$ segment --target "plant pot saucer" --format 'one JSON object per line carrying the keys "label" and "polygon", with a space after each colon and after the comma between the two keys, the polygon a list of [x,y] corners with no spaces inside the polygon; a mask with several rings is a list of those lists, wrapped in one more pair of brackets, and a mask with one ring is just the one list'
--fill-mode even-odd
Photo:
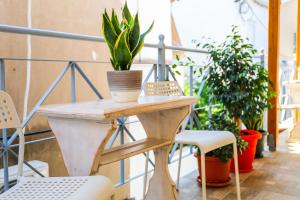
{"label": "plant pot saucer", "polygon": [[[224,182],[214,181],[210,181],[208,182],[207,180],[206,185],[207,187],[218,188],[225,187],[231,184],[231,179],[229,176],[228,179]],[[199,177],[198,175],[197,180],[200,185],[202,184],[201,179],[200,175]]]}

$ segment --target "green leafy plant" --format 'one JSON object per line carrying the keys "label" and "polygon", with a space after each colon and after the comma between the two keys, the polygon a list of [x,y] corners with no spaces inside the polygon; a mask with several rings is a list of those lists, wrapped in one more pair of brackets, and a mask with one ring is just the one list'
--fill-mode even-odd
{"label": "green leafy plant", "polygon": [[139,53],[144,45],[144,41],[145,37],[152,29],[154,22],[149,27],[146,32],[140,34],[140,25],[138,16],[137,12],[133,17],[129,10],[126,2],[124,7],[122,10],[122,18],[120,22],[113,8],[111,18],[106,11],[106,9],[103,15],[102,30],[105,40],[109,48],[111,57],[110,60],[114,70],[130,70],[134,57]]}
{"label": "green leafy plant", "polygon": [[249,115],[244,115],[242,116],[242,120],[247,129],[256,130],[257,130],[257,131],[262,129],[263,119],[262,115],[250,115],[250,112]]}
{"label": "green leafy plant", "polygon": [[[237,140],[237,147],[240,152],[247,148],[248,144],[248,143],[240,138],[239,130],[235,123],[228,117],[228,112],[224,110],[219,111],[221,112],[217,112],[213,114],[211,118],[207,121],[206,126],[203,128],[206,130],[216,130],[229,131],[234,134]],[[207,153],[206,156],[209,156],[218,157],[221,161],[226,162],[233,157],[233,145],[229,145],[219,148]],[[198,150],[198,154],[200,154],[199,149]]]}
{"label": "green leafy plant", "polygon": [[239,127],[241,117],[247,115],[253,115],[253,113],[261,113],[266,109],[271,108],[270,99],[275,95],[272,91],[271,86],[271,82],[268,77],[268,73],[260,63],[254,62],[253,58],[257,52],[251,44],[239,34],[236,26],[233,26],[231,34],[227,36],[225,41],[220,44],[213,42],[204,44],[203,47],[207,49],[209,53],[209,60],[205,67],[208,68],[209,72],[207,78],[207,83],[211,89],[211,91],[218,102],[222,103],[229,112],[230,116],[234,118]]}

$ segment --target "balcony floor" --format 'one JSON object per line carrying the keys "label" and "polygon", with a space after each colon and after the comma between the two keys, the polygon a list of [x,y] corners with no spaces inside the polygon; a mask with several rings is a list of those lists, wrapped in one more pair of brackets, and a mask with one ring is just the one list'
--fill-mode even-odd
{"label": "balcony floor", "polygon": [[[277,152],[272,153],[268,151],[264,152],[265,157],[261,159],[255,159],[254,166],[255,170],[253,172],[240,175],[241,185],[241,195],[243,200],[300,200],[300,144],[289,144],[285,142],[287,138],[287,134],[281,134]],[[182,200],[197,200],[201,199],[201,188],[197,183],[196,178],[198,175],[196,159],[192,156],[189,156],[183,159],[181,172],[180,189],[179,194]],[[234,181],[232,181],[232,185],[224,188],[219,188],[215,189],[209,188],[207,190],[209,200],[234,200],[236,197]],[[143,178],[141,177],[131,182],[131,197],[135,197],[136,200],[142,199]],[[142,173],[144,168],[144,156],[136,156],[132,161],[136,164],[131,166],[134,172]],[[179,162],[175,162],[169,165],[170,172],[173,180],[176,180],[177,166]],[[231,179],[234,180],[233,174]]]}

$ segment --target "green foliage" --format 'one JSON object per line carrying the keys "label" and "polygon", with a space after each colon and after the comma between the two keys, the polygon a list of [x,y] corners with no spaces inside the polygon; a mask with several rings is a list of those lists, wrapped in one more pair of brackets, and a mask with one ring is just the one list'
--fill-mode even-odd
{"label": "green foliage", "polygon": [[244,115],[242,116],[242,120],[247,129],[256,130],[257,130],[257,131],[262,129],[263,120],[263,116],[261,115],[255,115],[255,114],[251,116],[250,114],[248,115]]}
{"label": "green foliage", "polygon": [[[189,57],[188,56],[183,59],[180,58],[179,55],[176,55],[176,63],[175,63],[171,66],[171,70],[177,74],[178,75],[182,75],[178,68],[178,66],[191,67],[189,66],[196,66],[196,62],[194,61]],[[195,73],[197,73],[197,68],[195,67],[194,67],[193,74],[196,75],[200,75]],[[202,73],[202,68],[198,68],[199,72]]]}
{"label": "green foliage", "polygon": [[269,99],[275,96],[271,89],[271,83],[268,77],[268,72],[260,64],[253,61],[252,59],[257,52],[252,45],[247,40],[243,39],[237,30],[237,26],[233,26],[231,35],[228,35],[223,43],[217,45],[215,42],[203,44],[203,48],[207,49],[210,55],[209,61],[205,67],[208,68],[209,72],[207,78],[207,83],[211,89],[211,91],[218,102],[222,103],[229,112],[231,117],[240,118],[251,118],[255,114],[261,114],[266,109],[270,108],[271,106]]}
{"label": "green foliage", "polygon": [[105,40],[109,48],[111,57],[110,60],[114,70],[130,70],[134,57],[138,54],[144,45],[144,40],[146,36],[152,29],[154,22],[151,25],[147,30],[147,31],[140,35],[140,25],[138,16],[138,12],[136,15],[132,16],[129,10],[126,2],[124,7],[122,10],[122,18],[120,22],[114,10],[112,10],[111,18],[108,14],[105,9],[105,11],[103,15],[102,30]]}
{"label": "green foliage", "polygon": [[[248,145],[248,143],[240,138],[239,130],[235,123],[228,117],[228,115],[227,111],[223,110],[222,111],[214,113],[211,118],[207,122],[205,127],[203,128],[206,130],[214,130],[229,131],[234,134],[237,140],[237,147],[240,152],[242,152]],[[226,162],[233,157],[233,145],[228,145],[214,150],[206,154],[207,156],[211,156],[218,157],[221,161]]]}

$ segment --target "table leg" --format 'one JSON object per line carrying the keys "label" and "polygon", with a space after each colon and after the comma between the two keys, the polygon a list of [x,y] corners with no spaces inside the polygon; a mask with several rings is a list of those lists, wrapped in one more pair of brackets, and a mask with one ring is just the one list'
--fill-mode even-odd
{"label": "table leg", "polygon": [[169,174],[168,164],[169,147],[168,146],[154,150],[155,160],[155,168],[154,173],[149,183],[149,188],[145,199],[148,200],[174,200],[179,199],[176,188],[176,186]]}
{"label": "table leg", "polygon": [[100,158],[101,155],[104,150],[105,145],[115,130],[115,126],[109,123],[105,122],[100,122],[89,120],[72,119],[58,118],[49,117],[48,121],[51,128],[56,137],[61,150],[66,167],[70,176],[84,176],[91,175],[97,172],[98,170]]}
{"label": "table leg", "polygon": [[[169,140],[174,141],[175,135],[186,116],[190,113],[191,108],[192,107],[188,106],[181,107],[172,109],[149,113],[145,113],[138,115],[138,119],[139,118],[147,134],[148,138],[165,139]],[[168,164],[169,146],[165,146],[154,150],[155,160],[155,167],[153,176],[150,181],[148,191],[146,195],[146,200],[175,200],[179,199],[176,189],[175,184],[171,178],[169,173]]]}

